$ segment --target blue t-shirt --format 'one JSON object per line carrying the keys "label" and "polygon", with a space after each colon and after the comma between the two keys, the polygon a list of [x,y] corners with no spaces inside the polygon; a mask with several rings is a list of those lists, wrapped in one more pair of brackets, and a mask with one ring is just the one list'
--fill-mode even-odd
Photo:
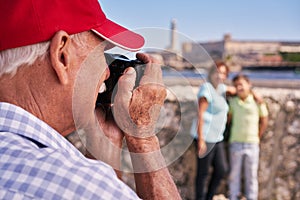
{"label": "blue t-shirt", "polygon": [[[206,142],[212,143],[219,142],[223,140],[223,132],[224,132],[227,119],[228,107],[227,103],[225,99],[226,89],[226,84],[219,84],[216,90],[211,83],[207,82],[201,86],[197,95],[198,99],[202,97],[205,97],[209,104],[207,109],[204,114],[204,118],[203,135]],[[196,139],[198,138],[197,129],[197,119],[195,119],[192,124],[191,131],[191,135]]]}

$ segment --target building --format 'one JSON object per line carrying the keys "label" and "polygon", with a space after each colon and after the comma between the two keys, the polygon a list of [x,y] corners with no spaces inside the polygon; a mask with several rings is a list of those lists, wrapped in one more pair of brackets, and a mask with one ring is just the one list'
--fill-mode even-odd
{"label": "building", "polygon": [[177,29],[177,24],[175,19],[171,19],[170,30],[170,44],[162,51],[156,52],[146,52],[158,58],[165,65],[174,67],[178,69],[197,68],[208,68],[216,61],[222,60],[229,64],[232,71],[239,71],[242,67],[249,66],[300,66],[300,41],[291,42],[283,41],[268,41],[246,40],[234,40],[230,34],[225,34],[222,40],[216,41],[194,43],[190,42],[181,43],[181,51],[177,49],[178,42]]}
{"label": "building", "polygon": [[182,56],[188,60],[193,63],[200,63],[201,59],[203,56],[203,49],[208,53],[213,60],[222,60],[228,62],[234,68],[236,67],[237,70],[244,66],[255,65],[267,65],[271,66],[284,65],[300,65],[300,42],[268,41],[256,41],[236,40],[232,39],[231,34],[224,34],[223,40],[219,41],[199,43],[184,43],[182,46]]}

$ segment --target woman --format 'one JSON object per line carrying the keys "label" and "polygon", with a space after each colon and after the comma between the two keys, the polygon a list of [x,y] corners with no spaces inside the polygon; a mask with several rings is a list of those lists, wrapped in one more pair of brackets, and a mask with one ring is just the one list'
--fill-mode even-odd
{"label": "woman", "polygon": [[[194,123],[192,130],[192,133],[195,139],[197,148],[197,164],[196,187],[196,199],[212,199],[222,179],[228,171],[228,167],[226,157],[223,141],[223,135],[227,119],[228,106],[225,97],[226,94],[235,94],[235,88],[224,84],[229,72],[229,68],[222,61],[216,64],[217,67],[212,67],[208,75],[208,81],[200,86],[198,94],[198,118]],[[211,165],[214,168],[206,190],[206,183]]]}

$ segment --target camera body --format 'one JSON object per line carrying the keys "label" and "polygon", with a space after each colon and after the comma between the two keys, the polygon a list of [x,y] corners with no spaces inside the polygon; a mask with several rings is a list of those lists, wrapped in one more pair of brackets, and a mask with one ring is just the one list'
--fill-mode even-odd
{"label": "camera body", "polygon": [[104,82],[106,86],[106,90],[103,92],[98,94],[97,100],[96,102],[96,106],[103,105],[112,104],[113,102],[114,97],[117,90],[117,83],[119,79],[123,74],[125,70],[129,67],[133,67],[135,70],[137,74],[135,85],[137,87],[140,81],[140,80],[144,73],[145,68],[145,64],[142,61],[138,60],[132,60],[123,55],[119,54],[113,54],[105,53],[106,62],[107,62],[110,72],[110,77]]}

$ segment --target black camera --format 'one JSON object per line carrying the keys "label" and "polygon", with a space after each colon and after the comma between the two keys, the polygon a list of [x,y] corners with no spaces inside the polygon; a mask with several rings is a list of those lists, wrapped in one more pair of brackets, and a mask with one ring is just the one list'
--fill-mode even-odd
{"label": "black camera", "polygon": [[110,77],[104,82],[106,86],[106,90],[103,92],[98,94],[97,100],[96,102],[96,106],[103,105],[105,105],[113,103],[113,101],[117,88],[115,89],[117,86],[118,79],[122,76],[126,68],[131,67],[135,69],[137,75],[136,78],[135,86],[138,86],[140,80],[144,73],[145,68],[145,64],[141,61],[136,59],[137,60],[132,60],[123,55],[119,54],[113,54],[105,53],[106,62],[107,62],[110,72]]}

